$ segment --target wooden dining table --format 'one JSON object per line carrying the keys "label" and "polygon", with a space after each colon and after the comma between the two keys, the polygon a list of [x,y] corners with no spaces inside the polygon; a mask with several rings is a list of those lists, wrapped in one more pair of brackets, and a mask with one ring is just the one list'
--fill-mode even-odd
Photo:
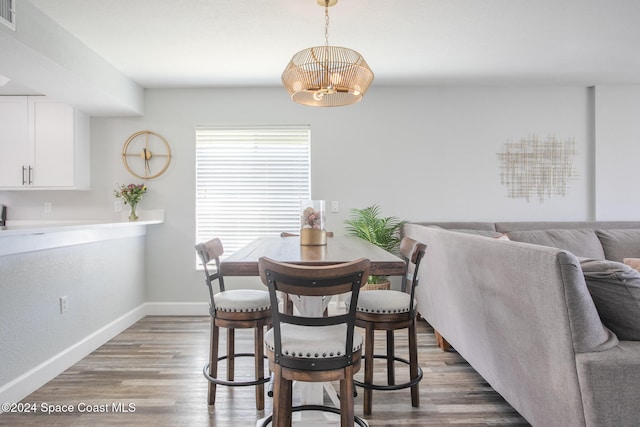
{"label": "wooden dining table", "polygon": [[302,265],[328,265],[346,262],[361,258],[368,258],[371,263],[370,275],[385,276],[404,275],[406,270],[406,264],[402,259],[375,245],[360,238],[348,236],[342,236],[328,237],[326,245],[310,246],[301,246],[299,236],[281,237],[263,237],[255,240],[221,261],[220,269],[224,276],[259,276],[258,261],[260,257],[265,256],[277,261]]}
{"label": "wooden dining table", "polygon": [[[404,275],[406,271],[406,263],[400,258],[363,239],[347,236],[328,237],[326,245],[310,246],[300,245],[300,239],[297,235],[287,237],[266,237],[258,238],[225,259],[221,260],[220,269],[223,276],[259,276],[259,258],[265,256],[277,261],[301,265],[329,265],[346,262],[361,258],[370,259],[370,275],[384,276]],[[331,383],[294,383],[294,395],[298,396],[301,404],[321,405],[323,401],[323,390],[327,392],[334,405],[339,406],[338,396]],[[294,424],[307,427],[339,425],[339,418],[332,414],[303,412],[294,417]],[[293,303],[300,311],[311,316],[321,316],[327,303],[320,297],[306,297]],[[256,426],[262,426],[264,419],[257,422]]]}

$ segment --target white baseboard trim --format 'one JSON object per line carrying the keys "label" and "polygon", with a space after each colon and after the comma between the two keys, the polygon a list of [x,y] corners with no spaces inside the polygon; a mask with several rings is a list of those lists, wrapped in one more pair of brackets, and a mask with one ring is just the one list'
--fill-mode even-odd
{"label": "white baseboard trim", "polygon": [[10,382],[0,387],[0,402],[18,402],[54,378],[123,331],[141,319],[145,316],[145,306],[141,305],[111,322],[83,339],[47,360]]}
{"label": "white baseboard trim", "polygon": [[209,302],[195,303],[174,303],[148,302],[144,304],[145,315],[152,316],[156,315],[161,316],[205,316],[209,315]]}

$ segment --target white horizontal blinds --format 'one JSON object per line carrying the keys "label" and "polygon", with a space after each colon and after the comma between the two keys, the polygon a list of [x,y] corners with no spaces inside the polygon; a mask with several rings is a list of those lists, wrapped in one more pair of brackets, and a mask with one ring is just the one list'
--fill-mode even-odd
{"label": "white horizontal blinds", "polygon": [[256,238],[263,236],[278,235],[283,231],[297,230],[300,226],[300,199],[310,199],[310,126],[261,126],[257,127],[197,127],[196,132],[196,236],[198,243],[217,236],[221,239],[225,248],[225,255],[229,255]]}
{"label": "white horizontal blinds", "polygon": [[0,23],[4,24],[11,29],[15,31],[15,0],[0,0]]}

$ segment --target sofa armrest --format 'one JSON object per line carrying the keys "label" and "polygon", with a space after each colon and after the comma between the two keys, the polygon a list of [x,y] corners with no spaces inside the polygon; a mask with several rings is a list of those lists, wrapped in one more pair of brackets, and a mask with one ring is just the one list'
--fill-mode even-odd
{"label": "sofa armrest", "polygon": [[640,419],[640,386],[640,341],[620,341],[618,345],[606,351],[576,354],[578,374],[584,409],[586,426],[609,427],[637,426]]}

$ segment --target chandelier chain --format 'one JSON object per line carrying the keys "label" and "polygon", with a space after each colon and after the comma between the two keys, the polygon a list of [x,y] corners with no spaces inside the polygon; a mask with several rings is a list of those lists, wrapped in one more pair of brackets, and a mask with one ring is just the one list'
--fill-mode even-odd
{"label": "chandelier chain", "polygon": [[325,45],[328,49],[329,43],[329,15],[328,10],[329,0],[325,0]]}

